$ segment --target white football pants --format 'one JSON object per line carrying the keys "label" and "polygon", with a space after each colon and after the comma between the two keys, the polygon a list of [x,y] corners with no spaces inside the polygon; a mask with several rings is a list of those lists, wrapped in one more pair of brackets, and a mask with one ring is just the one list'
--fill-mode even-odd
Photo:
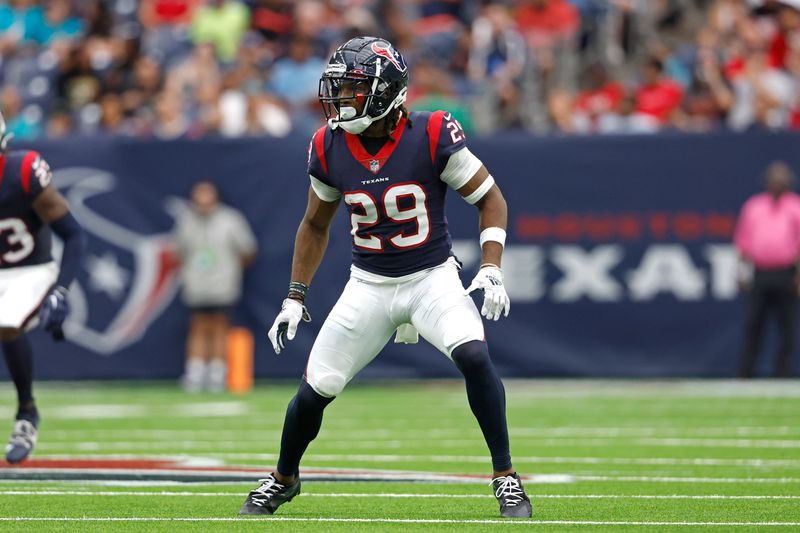
{"label": "white football pants", "polygon": [[23,328],[27,330],[33,328],[38,322],[37,312],[48,292],[55,282],[59,271],[55,261],[39,265],[0,269],[0,328]]}
{"label": "white football pants", "polygon": [[372,283],[351,277],[342,294],[325,321],[310,353],[306,373],[306,381],[320,396],[331,397],[338,395],[352,378],[373,359],[388,342],[393,332],[402,324],[411,323],[423,338],[449,357],[455,348],[469,341],[485,339],[481,317],[472,299],[466,296],[454,262],[449,261],[427,271],[422,277],[411,281],[396,283]]}

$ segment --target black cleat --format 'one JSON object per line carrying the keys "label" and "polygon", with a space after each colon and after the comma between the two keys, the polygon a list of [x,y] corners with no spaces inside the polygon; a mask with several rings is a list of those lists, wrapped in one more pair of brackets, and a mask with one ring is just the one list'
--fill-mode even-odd
{"label": "black cleat", "polygon": [[239,515],[272,515],[282,503],[291,501],[294,497],[300,493],[301,484],[299,478],[293,483],[289,485],[280,484],[272,473],[267,478],[259,480],[261,485],[250,492],[246,500],[239,511]]}
{"label": "black cleat", "polygon": [[25,418],[18,418],[15,422],[13,430],[9,441],[5,449],[7,463],[16,464],[25,460],[30,454],[37,441],[37,436],[38,416],[29,420]]}
{"label": "black cleat", "polygon": [[507,476],[496,477],[492,480],[491,484],[494,489],[494,493],[500,505],[500,513],[502,517],[511,518],[530,518],[532,515],[532,506],[529,498],[525,492],[520,478],[516,472]]}

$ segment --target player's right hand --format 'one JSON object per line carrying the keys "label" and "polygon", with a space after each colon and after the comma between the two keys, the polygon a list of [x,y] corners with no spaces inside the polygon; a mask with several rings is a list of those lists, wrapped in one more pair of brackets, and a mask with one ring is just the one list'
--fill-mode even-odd
{"label": "player's right hand", "polygon": [[286,346],[287,341],[292,340],[295,336],[297,328],[301,320],[306,322],[310,322],[311,318],[305,306],[296,299],[288,298],[282,302],[281,311],[267,334],[277,355],[280,354],[281,350]]}
{"label": "player's right hand", "polygon": [[56,341],[60,341],[64,339],[62,326],[69,312],[69,306],[67,298],[67,289],[61,286],[57,286],[52,289],[43,302],[39,312],[39,317],[43,327]]}

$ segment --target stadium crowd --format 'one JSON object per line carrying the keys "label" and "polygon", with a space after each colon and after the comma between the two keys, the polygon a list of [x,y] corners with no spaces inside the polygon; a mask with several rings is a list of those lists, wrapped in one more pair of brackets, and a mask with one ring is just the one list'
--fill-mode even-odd
{"label": "stadium crowd", "polygon": [[334,46],[352,36],[367,34],[386,36],[401,50],[412,68],[409,108],[451,110],[468,132],[482,134],[503,130],[572,134],[652,132],[666,129],[692,131],[800,128],[800,0],[463,0],[0,0],[0,105],[17,139],[109,134],[170,139],[221,135],[229,138],[250,135],[284,136],[292,131],[310,134],[322,121],[317,98],[318,78]]}

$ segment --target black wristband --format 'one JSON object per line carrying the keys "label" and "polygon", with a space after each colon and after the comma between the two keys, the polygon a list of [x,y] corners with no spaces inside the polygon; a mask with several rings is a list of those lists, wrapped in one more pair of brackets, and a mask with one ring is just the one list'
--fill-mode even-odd
{"label": "black wristband", "polygon": [[308,291],[309,287],[303,283],[299,282],[290,282],[288,292],[290,297],[304,301]]}

